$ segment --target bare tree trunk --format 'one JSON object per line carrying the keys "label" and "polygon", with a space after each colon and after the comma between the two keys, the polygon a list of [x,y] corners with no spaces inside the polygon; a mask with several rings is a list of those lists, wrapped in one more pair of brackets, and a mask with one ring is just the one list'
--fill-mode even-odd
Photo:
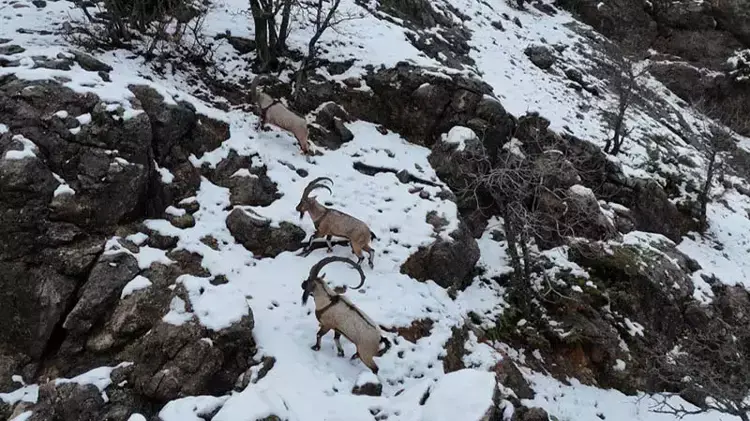
{"label": "bare tree trunk", "polygon": [[268,66],[272,58],[271,51],[269,47],[267,17],[266,19],[265,11],[261,5],[259,0],[250,0],[252,14],[255,26],[255,39],[258,58],[264,68]]}
{"label": "bare tree trunk", "polygon": [[286,51],[286,43],[288,36],[290,21],[291,12],[293,3],[293,0],[283,0],[282,17],[278,35],[275,47],[277,56]]}
{"label": "bare tree trunk", "polygon": [[707,205],[714,176],[715,175],[717,152],[716,148],[712,147],[709,157],[709,161],[704,184],[698,197],[700,205],[700,215],[699,220],[701,233],[705,231],[708,227],[707,218]]}

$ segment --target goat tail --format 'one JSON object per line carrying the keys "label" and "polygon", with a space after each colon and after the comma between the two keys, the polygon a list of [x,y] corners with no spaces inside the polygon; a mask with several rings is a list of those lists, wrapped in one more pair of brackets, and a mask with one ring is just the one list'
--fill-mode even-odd
{"label": "goat tail", "polygon": [[378,237],[373,233],[375,232],[370,231],[371,240],[378,239]]}

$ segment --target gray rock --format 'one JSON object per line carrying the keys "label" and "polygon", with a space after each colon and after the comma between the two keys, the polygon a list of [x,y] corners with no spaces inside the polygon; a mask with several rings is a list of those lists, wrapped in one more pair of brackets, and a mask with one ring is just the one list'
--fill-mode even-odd
{"label": "gray rock", "polygon": [[240,156],[234,151],[230,151],[229,155],[218,164],[215,169],[204,168],[204,173],[210,180],[216,184],[230,189],[230,201],[231,205],[265,206],[269,205],[282,195],[278,191],[277,186],[267,175],[267,166],[253,166],[253,156]]}
{"label": "gray rock", "polygon": [[444,288],[449,288],[453,287],[462,288],[468,285],[471,280],[475,266],[480,256],[479,247],[465,224],[461,223],[458,230],[450,234],[454,241],[448,241],[438,238],[430,245],[421,247],[402,264],[400,271],[420,281],[432,280]]}
{"label": "gray rock", "polygon": [[[128,378],[138,393],[160,402],[164,402],[185,395],[221,394],[231,390],[234,381],[247,367],[247,362],[254,347],[251,332],[253,325],[252,313],[230,328],[214,333],[192,321],[177,326],[161,321],[155,326],[142,339],[130,346],[123,352],[122,357],[135,362],[134,367]],[[201,338],[211,338],[211,343]],[[227,385],[227,378],[232,379]]]}
{"label": "gray rock", "polygon": [[227,218],[226,225],[236,240],[258,257],[273,257],[285,251],[293,251],[298,249],[302,246],[301,242],[306,236],[304,230],[293,224],[286,222],[281,222],[278,228],[271,227],[270,221],[253,216],[241,209],[234,209]]}
{"label": "gray rock", "polygon": [[78,301],[68,315],[63,325],[70,337],[69,345],[77,348],[81,345],[72,342],[85,334],[103,317],[105,311],[109,310],[119,298],[121,292],[124,286],[139,273],[138,261],[130,253],[116,253],[118,254],[102,255],[94,266],[87,280],[81,288]]}
{"label": "gray rock", "polygon": [[75,383],[67,383],[56,386],[51,382],[40,386],[38,403],[30,408],[33,412],[29,420],[38,421],[58,420],[63,421],[99,421],[105,404],[104,398],[96,386],[91,384],[82,385]]}
{"label": "gray rock", "polygon": [[541,69],[546,70],[552,67],[555,63],[557,59],[554,52],[551,48],[543,45],[534,45],[526,48],[524,52],[531,62]]}
{"label": "gray rock", "polygon": [[70,51],[74,56],[75,61],[84,69],[88,71],[97,72],[103,71],[104,72],[108,72],[112,71],[112,67],[102,62],[88,54],[78,51]]}
{"label": "gray rock", "polygon": [[22,53],[26,49],[18,45],[12,44],[14,45],[4,45],[0,46],[0,55],[10,55]]}

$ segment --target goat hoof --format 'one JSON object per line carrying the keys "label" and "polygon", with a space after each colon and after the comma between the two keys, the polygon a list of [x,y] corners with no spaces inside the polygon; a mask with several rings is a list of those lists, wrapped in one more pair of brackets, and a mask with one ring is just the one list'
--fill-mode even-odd
{"label": "goat hoof", "polygon": [[345,355],[343,351],[338,351],[337,354],[340,357],[344,357]]}
{"label": "goat hoof", "polygon": [[332,253],[333,251],[333,249],[327,249],[327,253]]}
{"label": "goat hoof", "polygon": [[320,346],[318,345],[314,345],[310,348],[315,351],[319,351],[320,350]]}

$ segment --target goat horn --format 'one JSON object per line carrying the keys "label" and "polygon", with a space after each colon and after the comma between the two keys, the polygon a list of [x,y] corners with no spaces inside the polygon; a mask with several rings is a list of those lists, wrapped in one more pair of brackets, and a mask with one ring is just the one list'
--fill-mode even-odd
{"label": "goat horn", "polygon": [[327,177],[318,177],[310,182],[305,188],[303,192],[303,197],[306,199],[310,192],[317,188],[324,188],[328,190],[328,191],[332,193],[330,187],[324,185],[319,183],[320,181],[327,180],[333,184],[333,180]]}
{"label": "goat horn", "polygon": [[360,265],[355,262],[351,259],[337,256],[331,256],[322,259],[318,262],[311,268],[308,280],[312,280],[318,277],[319,272],[324,266],[328,264],[336,261],[349,263],[353,267],[359,272],[361,279],[360,284],[355,287],[350,288],[356,289],[360,288],[364,284],[365,280],[365,275]]}

